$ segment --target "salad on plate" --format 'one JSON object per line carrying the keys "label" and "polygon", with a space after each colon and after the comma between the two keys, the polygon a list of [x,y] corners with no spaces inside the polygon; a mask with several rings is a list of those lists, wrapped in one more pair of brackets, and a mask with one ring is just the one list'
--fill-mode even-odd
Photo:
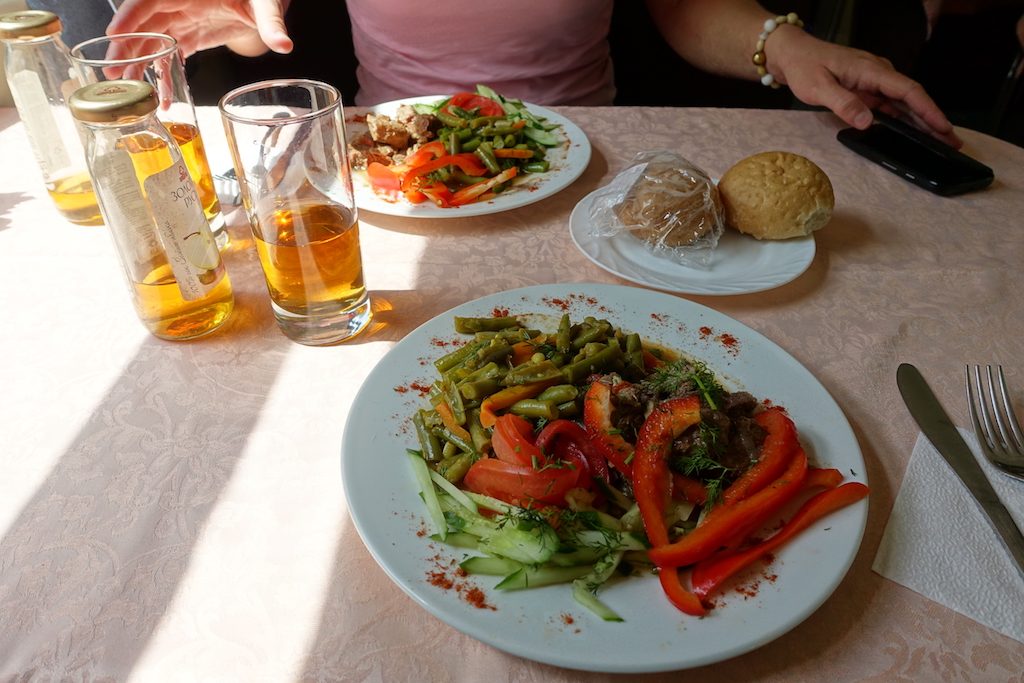
{"label": "salad on plate", "polygon": [[551,152],[568,144],[562,125],[534,112],[520,101],[504,97],[483,85],[478,85],[475,92],[462,92],[427,103],[419,100],[398,106],[392,114],[370,113],[366,116],[366,132],[354,138],[349,147],[350,162],[356,171],[364,171],[373,193],[392,202],[429,203],[441,208],[457,207],[493,199],[524,179],[548,173],[551,169]]}
{"label": "salad on plate", "polygon": [[617,611],[598,597],[604,584],[655,573],[669,602],[687,615],[702,616],[729,579],[764,558],[821,517],[866,497],[865,484],[846,481],[840,470],[813,466],[802,446],[796,426],[784,409],[743,391],[730,391],[704,362],[656,345],[593,315],[574,322],[566,313],[559,318],[540,316],[454,317],[455,332],[466,335],[466,343],[432,362],[439,375],[426,395],[429,401],[410,418],[419,447],[408,452],[435,540],[465,551],[461,567],[466,573],[502,576],[498,590],[516,590],[561,583],[570,585],[575,600],[606,621],[622,620]]}

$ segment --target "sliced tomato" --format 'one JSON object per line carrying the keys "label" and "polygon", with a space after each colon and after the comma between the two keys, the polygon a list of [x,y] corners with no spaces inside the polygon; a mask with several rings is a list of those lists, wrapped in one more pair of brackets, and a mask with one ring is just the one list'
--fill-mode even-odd
{"label": "sliced tomato", "polygon": [[539,467],[547,463],[547,459],[535,442],[532,425],[523,417],[511,413],[507,413],[497,418],[492,435],[492,447],[497,458],[502,461],[531,468],[535,465]]}
{"label": "sliced tomato", "polygon": [[475,112],[479,116],[503,116],[505,113],[503,107],[496,101],[487,97],[470,92],[458,92],[449,99],[449,102],[440,110],[451,115],[451,107],[457,107],[472,113]]}
{"label": "sliced tomato", "polygon": [[535,503],[564,506],[566,492],[577,486],[580,470],[570,466],[553,467],[549,466],[538,469],[528,466],[519,465],[492,458],[480,459],[470,467],[462,483],[471,491],[519,505],[528,505]]}

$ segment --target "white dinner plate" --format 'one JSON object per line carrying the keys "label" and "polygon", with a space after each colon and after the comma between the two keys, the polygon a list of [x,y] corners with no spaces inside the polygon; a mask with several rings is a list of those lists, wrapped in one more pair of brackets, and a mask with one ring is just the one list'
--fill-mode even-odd
{"label": "white dinner plate", "polygon": [[[746,574],[743,594],[734,589],[724,591],[706,618],[689,617],[670,605],[654,575],[625,577],[603,588],[599,597],[626,620],[621,623],[604,622],[574,601],[568,585],[509,592],[494,590],[499,577],[453,577],[457,586],[446,589],[430,579],[464,557],[463,551],[434,542],[405,449],[418,447],[410,416],[427,401],[419,391],[435,379],[432,361],[453,349],[453,316],[544,314],[554,320],[566,310],[574,321],[592,314],[652,341],[705,360],[732,390],[744,389],[786,408],[799,428],[802,442],[813,464],[837,468],[850,480],[865,481],[865,469],[858,443],[840,408],[813,375],[791,356],[757,332],[718,312],[678,297],[639,288],[596,284],[540,285],[491,295],[462,305],[423,324],[395,345],[371,372],[356,396],[342,438],[341,466],[345,497],[356,529],[381,568],[404,591],[435,616],[480,641],[522,657],[562,667],[605,672],[649,672],[682,669],[716,662],[748,652],[786,633],[815,611],[839,585],[859,548],[867,516],[866,500],[843,509],[816,523],[776,552],[774,563]],[[486,607],[473,606],[466,598],[471,587],[480,588]]]}
{"label": "white dinner plate", "polygon": [[570,215],[570,235],[580,251],[599,267],[629,281],[671,292],[701,295],[729,295],[759,292],[786,284],[806,271],[815,256],[814,236],[778,241],[759,241],[731,230],[724,232],[706,268],[689,267],[652,253],[641,241],[627,232],[611,237],[591,235],[590,212],[595,199],[602,188],[582,198]]}
{"label": "white dinner plate", "polygon": [[[542,174],[531,174],[524,176],[510,188],[490,200],[457,207],[441,208],[430,202],[413,204],[403,199],[392,201],[375,193],[370,186],[365,171],[353,172],[353,183],[357,206],[361,209],[389,215],[423,218],[456,218],[491,214],[518,208],[534,203],[553,195],[571,184],[585,171],[591,156],[591,146],[587,137],[579,127],[560,114],[537,105],[523,103],[535,115],[561,127],[552,132],[566,139],[561,146],[547,149],[547,158],[550,163],[550,170]],[[425,96],[386,103],[370,108],[373,113],[393,115],[400,104],[436,103],[445,96]],[[346,121],[347,135],[352,139],[366,129],[365,125]]]}

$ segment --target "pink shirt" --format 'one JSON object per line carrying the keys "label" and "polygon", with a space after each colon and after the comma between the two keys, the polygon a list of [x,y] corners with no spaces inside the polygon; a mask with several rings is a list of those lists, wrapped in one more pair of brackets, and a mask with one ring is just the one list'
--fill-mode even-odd
{"label": "pink shirt", "polygon": [[487,84],[501,94],[538,104],[611,105],[615,92],[607,38],[612,12],[612,0],[521,0],[497,3],[486,0],[443,0],[437,3],[420,0],[348,0],[355,52],[360,64],[357,72],[360,88],[354,101],[363,106],[415,96],[448,94],[474,88],[477,83]]}

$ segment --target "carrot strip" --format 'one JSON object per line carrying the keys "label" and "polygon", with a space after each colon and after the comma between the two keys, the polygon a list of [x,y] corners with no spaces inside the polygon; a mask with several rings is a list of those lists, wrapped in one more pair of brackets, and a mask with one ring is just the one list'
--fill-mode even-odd
{"label": "carrot strip", "polygon": [[489,396],[482,401],[480,408],[480,422],[483,427],[490,428],[494,426],[498,417],[496,411],[506,409],[510,407],[519,400],[536,397],[546,388],[560,380],[554,379],[527,384],[510,386]]}

